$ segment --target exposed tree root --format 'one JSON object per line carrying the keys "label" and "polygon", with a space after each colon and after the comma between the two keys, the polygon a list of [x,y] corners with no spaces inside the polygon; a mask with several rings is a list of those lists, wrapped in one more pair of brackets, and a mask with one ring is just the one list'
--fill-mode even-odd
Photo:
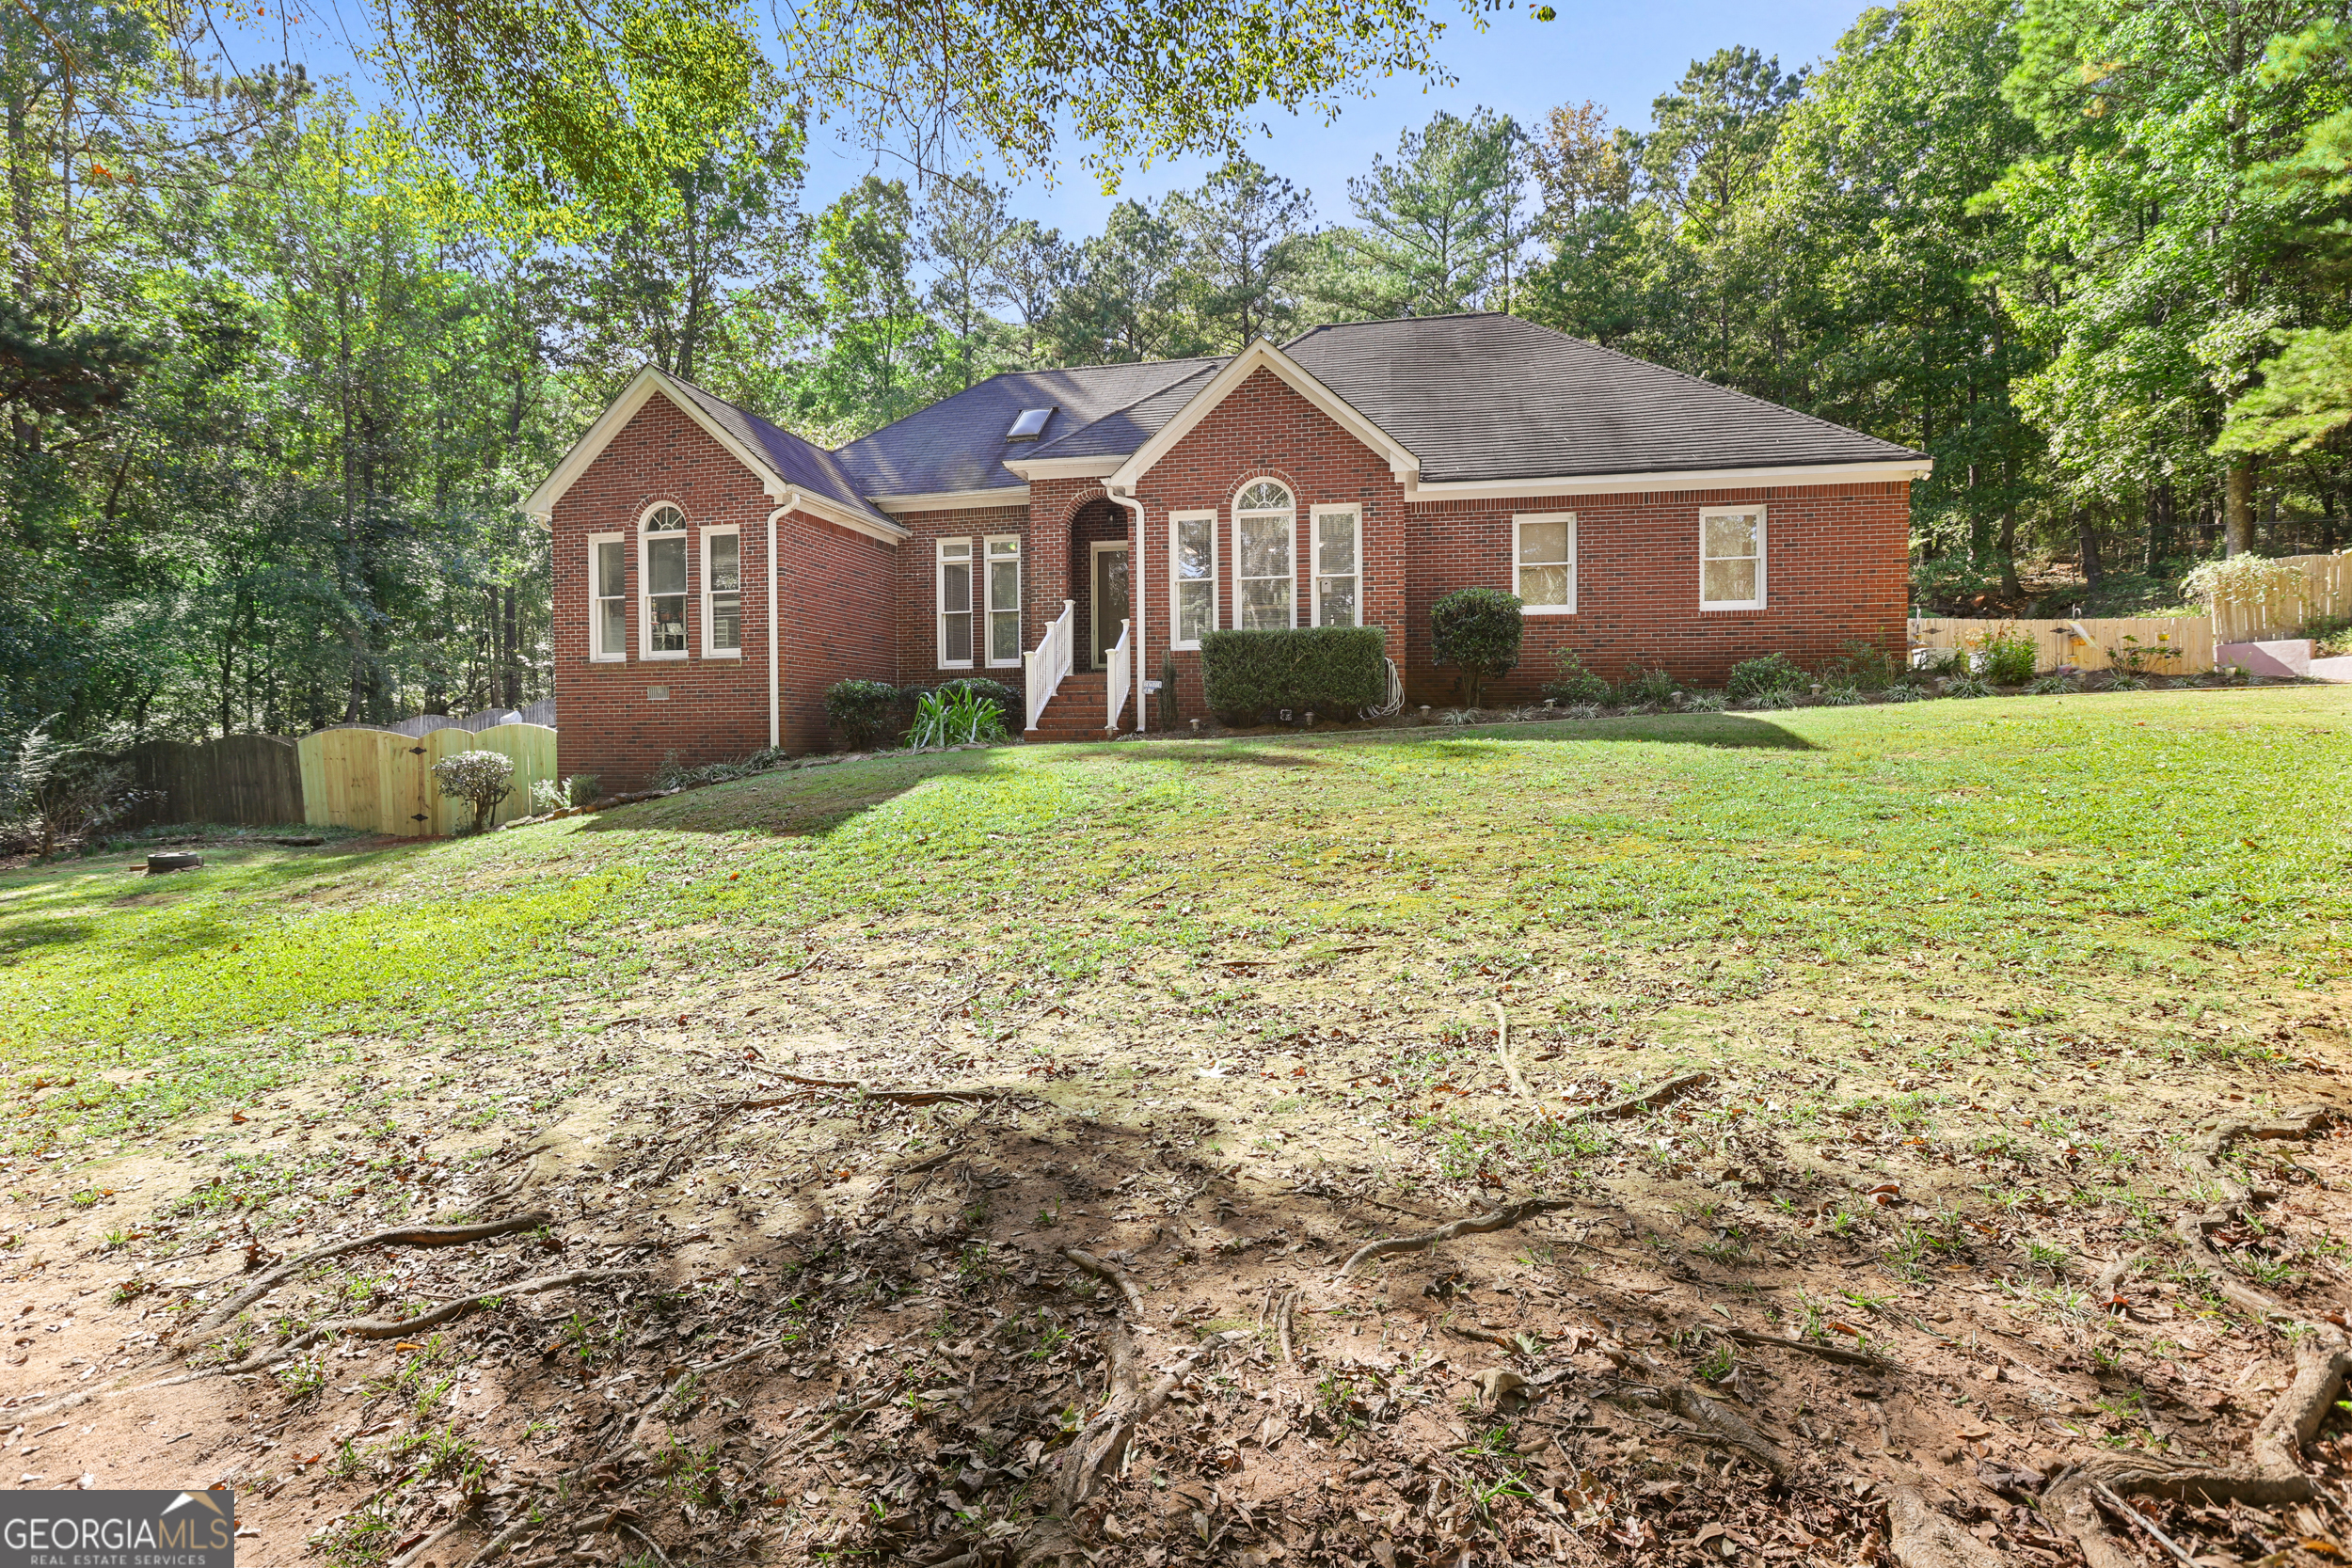
{"label": "exposed tree root", "polygon": [[[2149,1455],[2097,1455],[2072,1466],[2056,1477],[2042,1496],[2042,1511],[2076,1541],[2090,1568],[2134,1568],[2139,1559],[2114,1541],[2100,1517],[2099,1504],[2128,1513],[2128,1497],[2150,1497],[2265,1506],[2310,1501],[2318,1490],[2300,1464],[2300,1449],[2313,1437],[2352,1369],[2352,1353],[2342,1331],[2330,1323],[2304,1319],[2275,1298],[2240,1281],[2210,1245],[2207,1236],[2261,1196],[2222,1163],[2230,1146],[2242,1139],[2285,1139],[2305,1137],[2343,1112],[2316,1105],[2297,1109],[2275,1122],[2225,1121],[2190,1155],[2190,1165],[2222,1193],[2222,1202],[2175,1222],[2174,1234],[2212,1273],[2216,1288],[2229,1300],[2266,1323],[2284,1322],[2297,1326],[2296,1376],[2257,1426],[2249,1443],[2249,1464],[2230,1470],[2185,1465]],[[2132,1513],[2128,1521],[2155,1533],[2148,1522]]]}
{"label": "exposed tree root", "polygon": [[1713,1082],[1713,1074],[1704,1069],[1672,1077],[1651,1090],[1608,1105],[1589,1108],[1565,1120],[1580,1121],[1622,1118],[1660,1108],[1683,1095]]}
{"label": "exposed tree root", "polygon": [[199,1337],[206,1337],[310,1266],[347,1253],[376,1246],[438,1247],[467,1244],[550,1225],[552,1215],[541,1211],[524,1214],[473,1225],[407,1227],[383,1230],[315,1249],[297,1258],[273,1266],[243,1290],[206,1313],[192,1328]]}
{"label": "exposed tree root", "polygon": [[215,1369],[171,1382],[194,1381],[196,1376],[235,1376],[268,1370],[326,1339],[342,1337],[368,1339],[393,1338],[434,1327],[469,1314],[485,1304],[509,1297],[612,1279],[642,1276],[642,1269],[600,1270],[591,1269],[540,1276],[439,1302],[421,1313],[404,1319],[356,1318],[337,1320],[315,1325],[286,1344],[236,1364]]}
{"label": "exposed tree root", "polygon": [[978,1102],[1004,1100],[1024,1092],[1018,1089],[982,1086],[903,1089],[879,1087],[859,1081],[815,1078],[762,1068],[763,1074],[785,1082],[807,1086],[775,1096],[713,1104],[707,1109],[717,1117],[806,1101],[824,1089],[855,1091],[861,1098],[908,1105],[923,1105],[946,1101]]}
{"label": "exposed tree root", "polygon": [[2186,1568],[2198,1568],[2194,1558],[2167,1535],[2153,1522],[2103,1483],[2092,1482],[2092,1493],[2120,1518],[2135,1526],[2149,1535]]}
{"label": "exposed tree root", "polygon": [[1438,1243],[1470,1234],[1485,1233],[1514,1227],[1528,1217],[1571,1206],[1565,1200],[1539,1197],[1523,1201],[1486,1214],[1458,1219],[1422,1235],[1371,1242],[1359,1248],[1340,1268],[1330,1283],[1342,1283],[1363,1263],[1378,1257],[1422,1251]]}
{"label": "exposed tree root", "polygon": [[1712,1434],[1726,1446],[1748,1456],[1768,1470],[1777,1481],[1785,1481],[1791,1467],[1779,1448],[1739,1414],[1673,1375],[1672,1371],[1645,1355],[1637,1364],[1649,1384],[1645,1402],[1655,1402]]}
{"label": "exposed tree root", "polygon": [[1902,1481],[1887,1488],[1890,1556],[1899,1568],[2003,1568],[2008,1560],[1932,1508],[1918,1485]]}
{"label": "exposed tree root", "polygon": [[1507,1015],[1502,1003],[1498,1001],[1493,1004],[1498,1028],[1497,1048],[1507,1077],[1514,1090],[1531,1102],[1540,1105],[1540,1101],[1520,1072],[1510,1052]]}
{"label": "exposed tree root", "polygon": [[1065,1248],[1062,1253],[1065,1259],[1083,1271],[1116,1286],[1124,1297],[1129,1310],[1138,1322],[1148,1315],[1139,1289],[1123,1270],[1092,1255],[1075,1248]]}
{"label": "exposed tree root", "polygon": [[1778,1337],[1742,1328],[1714,1330],[1741,1344],[1787,1350],[1810,1355],[1837,1364],[1866,1367],[1882,1370],[1901,1370],[1899,1364],[1863,1352]]}

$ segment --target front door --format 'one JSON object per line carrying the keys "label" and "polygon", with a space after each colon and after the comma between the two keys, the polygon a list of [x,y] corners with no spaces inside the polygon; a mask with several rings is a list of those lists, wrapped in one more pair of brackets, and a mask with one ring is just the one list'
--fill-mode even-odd
{"label": "front door", "polygon": [[1129,546],[1124,541],[1097,541],[1091,546],[1092,626],[1091,631],[1092,669],[1106,669],[1108,653],[1118,642],[1122,623],[1131,616],[1129,576]]}

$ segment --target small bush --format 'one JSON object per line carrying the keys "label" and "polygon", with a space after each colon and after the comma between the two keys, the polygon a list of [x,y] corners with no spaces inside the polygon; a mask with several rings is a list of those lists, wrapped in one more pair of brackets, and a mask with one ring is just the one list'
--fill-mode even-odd
{"label": "small bush", "polygon": [[1775,688],[1760,692],[1752,699],[1747,705],[1757,710],[1782,710],[1792,709],[1802,705],[1800,696],[1796,690],[1785,688]]}
{"label": "small bush", "polygon": [[1524,620],[1520,599],[1498,589],[1477,587],[1455,590],[1431,607],[1434,662],[1461,669],[1465,701],[1471,708],[1479,705],[1484,685],[1517,667],[1523,643]]}
{"label": "small bush", "polygon": [[1726,681],[1725,695],[1734,702],[1754,702],[1769,693],[1800,691],[1810,684],[1810,677],[1779,652],[1736,664]]}
{"label": "small bush", "polygon": [[1824,705],[1838,706],[1861,705],[1866,701],[1862,691],[1852,685],[1833,685],[1825,689],[1821,699]]}
{"label": "small bush", "polygon": [[[1021,694],[1003,682],[986,677],[961,677],[942,682],[931,689],[942,696],[950,698],[959,693],[968,693],[981,701],[995,703],[1003,715],[1010,715],[1020,707]],[[907,694],[900,693],[902,701]]]}
{"label": "small bush", "polygon": [[1008,738],[1003,706],[968,689],[949,690],[943,689],[924,694],[918,701],[908,744],[913,748],[946,747]]}
{"label": "small bush", "polygon": [[1965,653],[1957,649],[1928,649],[1922,651],[1915,671],[1916,674],[1929,677],[1950,675],[1965,672]]}
{"label": "small bush", "polygon": [[579,773],[567,777],[563,783],[564,800],[567,805],[585,808],[600,797],[600,778],[593,773]]}
{"label": "small bush", "polygon": [[1904,683],[1891,686],[1883,692],[1883,701],[1889,703],[1909,703],[1926,700],[1931,696],[1930,692],[1916,685]]}
{"label": "small bush", "polygon": [[2021,686],[2032,680],[2038,660],[2036,645],[2032,636],[2006,624],[1994,631],[1973,638],[1968,657],[1969,672],[1994,686]]}
{"label": "small bush", "polygon": [[1567,706],[1601,704],[1611,695],[1609,683],[1586,668],[1576,650],[1563,647],[1555,656],[1555,679],[1542,687],[1543,694]]}
{"label": "small bush", "polygon": [[1386,700],[1385,633],[1379,627],[1325,627],[1266,630],[1219,630],[1205,633],[1200,641],[1207,706],[1227,723],[1248,723],[1271,710],[1286,707],[1344,717]]}
{"label": "small bush", "polygon": [[1948,680],[1944,689],[1944,695],[1950,698],[1970,699],[1990,697],[1997,694],[1992,684],[1975,675],[1963,675]]}
{"label": "small bush", "polygon": [[49,732],[50,719],[30,727],[0,766],[0,795],[9,825],[3,835],[12,847],[33,850],[45,859],[56,854],[62,847],[84,840],[129,812],[148,796],[135,789],[130,768],[90,747],[57,741]]}
{"label": "small bush", "polygon": [[1615,692],[1616,701],[1623,706],[1663,705],[1679,688],[1674,678],[1662,668],[1646,670],[1633,665]]}
{"label": "small bush", "polygon": [[513,787],[515,761],[501,752],[480,750],[456,753],[434,765],[432,772],[443,796],[470,803],[474,812],[470,831],[477,833],[485,830],[493,812]]}
{"label": "small bush", "polygon": [[544,815],[562,808],[567,803],[562,788],[555,780],[540,779],[532,782],[530,792],[530,807],[532,815]]}
{"label": "small bush", "polygon": [[1691,694],[1685,703],[1685,711],[1703,713],[1721,713],[1726,708],[1726,699],[1723,694],[1704,691]]}
{"label": "small bush", "polygon": [[2306,626],[2305,633],[2314,641],[2316,657],[2352,657],[2352,615],[2318,620]]}
{"label": "small bush", "polygon": [[2026,689],[2026,694],[2041,696],[2048,695],[2070,694],[2079,689],[2074,681],[2062,675],[2049,674],[2034,680]]}
{"label": "small bush", "polygon": [[886,682],[852,679],[836,683],[826,691],[825,704],[829,721],[853,750],[870,750],[891,726],[902,701],[898,689]]}
{"label": "small bush", "polygon": [[1823,675],[1832,686],[1846,686],[1862,692],[1882,691],[1901,678],[1903,669],[1895,655],[1861,640],[1847,640],[1841,645],[1840,657],[1824,668]]}

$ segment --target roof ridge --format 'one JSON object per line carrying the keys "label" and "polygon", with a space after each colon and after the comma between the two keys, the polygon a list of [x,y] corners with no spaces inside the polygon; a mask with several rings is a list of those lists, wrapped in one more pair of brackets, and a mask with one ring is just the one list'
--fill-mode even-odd
{"label": "roof ridge", "polygon": [[831,457],[832,450],[782,425],[772,419],[744,406],[687,377],[655,365],[653,369],[665,377],[742,416],[802,444],[812,451]]}

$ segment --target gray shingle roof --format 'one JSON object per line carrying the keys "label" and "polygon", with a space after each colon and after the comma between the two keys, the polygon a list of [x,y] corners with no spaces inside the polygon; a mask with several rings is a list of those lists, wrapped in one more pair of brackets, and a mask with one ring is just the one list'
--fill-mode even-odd
{"label": "gray shingle roof", "polygon": [[[1002,373],[843,447],[834,454],[867,496],[919,495],[1019,486],[1025,482],[1002,466],[1005,456],[1037,456],[1061,437],[1223,361],[1193,359]],[[1038,440],[1009,444],[1006,436],[1023,410],[1048,406],[1056,410]]]}
{"label": "gray shingle roof", "polygon": [[688,396],[703,413],[754,451],[761,452],[787,483],[827,498],[878,522],[898,526],[872,506],[834,454],[690,383],[671,375],[670,381]]}
{"label": "gray shingle roof", "polygon": [[1921,455],[1902,447],[1508,316],[1480,313],[1315,328],[1285,346],[1305,370],[1420,458],[1424,483],[1880,462]]}

